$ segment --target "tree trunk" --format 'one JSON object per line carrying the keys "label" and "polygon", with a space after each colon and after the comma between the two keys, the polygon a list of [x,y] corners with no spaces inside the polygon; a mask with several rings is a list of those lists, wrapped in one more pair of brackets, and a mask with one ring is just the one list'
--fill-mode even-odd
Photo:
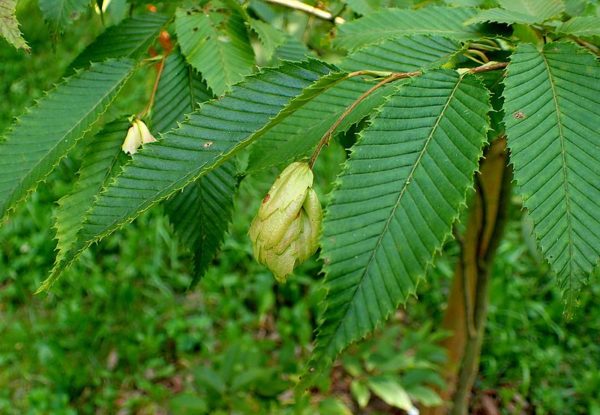
{"label": "tree trunk", "polygon": [[481,165],[480,173],[476,178],[476,194],[465,232],[459,239],[461,249],[443,322],[443,328],[452,334],[444,340],[443,345],[447,352],[448,360],[444,368],[444,374],[448,387],[440,393],[443,399],[451,402],[450,407],[424,408],[422,415],[440,415],[448,413],[455,415],[463,415],[467,413],[470,394],[478,369],[481,347],[484,331],[488,298],[487,292],[490,269],[497,246],[501,236],[510,190],[511,172],[507,165],[506,142],[504,136],[500,136],[491,144]]}

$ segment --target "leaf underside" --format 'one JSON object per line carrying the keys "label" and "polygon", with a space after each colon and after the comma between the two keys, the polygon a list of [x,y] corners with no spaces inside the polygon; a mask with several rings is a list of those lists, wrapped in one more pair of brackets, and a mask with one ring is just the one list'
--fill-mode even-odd
{"label": "leaf underside", "polygon": [[550,43],[540,52],[532,45],[522,44],[512,56],[505,85],[505,122],[512,162],[519,191],[534,223],[534,231],[542,251],[564,287],[567,301],[571,304],[576,291],[600,260],[600,123],[600,67],[592,55],[570,43]]}
{"label": "leaf underside", "polygon": [[322,254],[326,276],[327,304],[318,332],[316,349],[311,364],[319,367],[331,361],[342,349],[371,332],[414,292],[418,281],[424,277],[434,257],[448,237],[463,205],[486,140],[488,124],[487,114],[490,109],[488,92],[472,74],[461,77],[453,71],[438,70],[429,72],[398,90],[386,103],[356,144],[325,215],[322,240]]}
{"label": "leaf underside", "polygon": [[39,101],[37,105],[19,119],[4,141],[0,143],[0,218],[9,211],[43,180],[81,137],[86,133],[105,111],[133,71],[135,65],[129,60],[115,60],[93,65],[89,70],[81,72],[67,80]]}
{"label": "leaf underside", "polygon": [[178,9],[176,13],[176,30],[181,49],[188,62],[201,73],[208,85],[217,96],[221,96],[233,85],[241,80],[252,72],[254,67],[254,55],[251,47],[243,18],[234,9],[230,9],[230,15],[221,14],[216,12],[208,14],[202,11]]}
{"label": "leaf underside", "polygon": [[[267,132],[253,145],[249,161],[249,171],[255,171],[275,166],[286,165],[293,161],[309,156],[321,138],[349,106],[363,93],[374,85],[362,79],[352,78],[337,85],[320,95],[279,124]],[[391,93],[393,87],[385,87],[372,94],[349,114],[333,133],[335,135],[344,132],[367,116],[384,101],[385,97]]]}
{"label": "leaf underside", "polygon": [[89,7],[90,3],[88,0],[39,0],[39,6],[44,18],[55,33],[61,31],[65,27],[75,20]]}
{"label": "leaf underside", "polygon": [[549,19],[560,15],[564,10],[564,3],[560,0],[499,0],[501,8],[492,8],[484,10],[465,22],[467,24],[479,23],[489,21],[510,24],[516,23],[529,24],[541,23]]}
{"label": "leaf underside", "polygon": [[184,189],[166,202],[165,209],[177,234],[184,244],[192,250],[194,258],[194,270],[191,286],[195,285],[205,272],[216,253],[219,249],[232,219],[234,198],[237,186],[235,161],[228,161],[188,185]]}
{"label": "leaf underside", "polygon": [[443,36],[459,40],[466,40],[479,37],[477,25],[464,25],[463,22],[472,17],[477,13],[476,9],[465,8],[427,7],[415,10],[403,9],[384,9],[343,25],[339,29],[335,44],[340,47],[349,50],[358,49],[370,44],[380,42],[384,39],[418,34]]}
{"label": "leaf underside", "polygon": [[4,38],[17,49],[21,48],[27,51],[30,49],[23,37],[19,28],[19,24],[15,14],[16,7],[17,3],[16,0],[3,0],[0,4],[0,36],[4,37]]}
{"label": "leaf underside", "polygon": [[[192,286],[200,279],[220,246],[232,217],[234,196],[236,188],[235,165],[231,162],[227,162],[197,180],[189,184],[180,192],[175,193],[165,204],[165,211],[176,233],[185,246],[193,252],[194,268]],[[212,95],[202,78],[187,64],[178,50],[174,50],[166,61],[157,91],[156,102],[153,112],[153,131],[158,132],[165,132],[173,128],[202,103],[211,99]]]}
{"label": "leaf underside", "polygon": [[166,59],[165,64],[158,87],[154,107],[152,111],[152,129],[155,134],[164,133],[176,127],[178,122],[183,121],[183,116],[194,111],[200,103],[210,100],[214,97],[205,82],[198,73],[186,63],[184,58],[178,49],[174,49]]}
{"label": "leaf underside", "polygon": [[274,53],[274,61],[280,63],[283,61],[301,61],[306,59],[314,55],[304,44],[292,36],[288,35],[284,41],[283,44],[277,47]]}
{"label": "leaf underside", "polygon": [[493,8],[491,9],[487,9],[482,11],[467,21],[468,24],[472,24],[486,22],[493,22],[509,24],[517,23],[526,24],[542,23],[546,19],[534,16],[524,13],[498,8]]}
{"label": "leaf underside", "polygon": [[518,13],[521,13],[535,17],[537,21],[541,22],[550,18],[557,16],[564,11],[565,7],[563,0],[498,0],[499,5],[504,9]]}
{"label": "leaf underside", "polygon": [[[367,79],[352,78],[337,85],[320,95],[269,131],[254,144],[250,159],[250,169],[255,170],[285,164],[308,155],[312,152],[321,138],[355,100],[372,87],[377,82]],[[444,63],[462,47],[459,42],[443,38],[417,35],[415,36],[389,40],[379,45],[372,45],[350,55],[340,64],[341,68],[349,72],[363,70],[406,72],[438,66]],[[359,122],[376,109],[393,90],[393,86],[386,86],[372,94],[355,108],[343,121],[332,135],[347,131],[351,126]]]}
{"label": "leaf underside", "polygon": [[71,68],[80,68],[89,66],[90,62],[100,62],[110,58],[115,58],[128,57],[136,59],[146,53],[148,48],[154,41],[167,21],[166,17],[162,15],[154,13],[148,13],[123,20],[122,22],[117,25],[108,28],[93,42],[85,48],[70,65]]}
{"label": "leaf underside", "polygon": [[438,67],[445,63],[462,48],[459,41],[443,37],[423,35],[414,35],[399,38],[389,39],[379,44],[369,46],[352,53],[343,60],[339,67],[347,71],[372,70],[378,71],[407,72],[428,68]]}
{"label": "leaf underside", "polygon": [[123,172],[97,199],[80,233],[78,243],[62,264],[57,264],[49,279],[49,283],[61,273],[65,266],[71,263],[83,249],[134,219],[145,210],[179,190],[224,162],[231,156],[262,134],[263,130],[291,100],[319,78],[332,70],[331,66],[315,61],[310,61],[303,63],[288,63],[276,69],[267,70],[234,87],[232,93],[220,99],[203,104],[198,111],[190,115],[180,127],[164,135],[161,141],[147,145],[139,152],[135,154],[131,162],[125,166]]}
{"label": "leaf underside", "polygon": [[600,36],[600,17],[592,16],[581,16],[579,17],[575,17],[563,23],[557,30],[558,32],[571,35],[588,37],[593,36]]}
{"label": "leaf underside", "polygon": [[285,42],[286,38],[286,34],[269,23],[256,19],[250,18],[248,22],[249,27],[255,32],[263,47],[267,60],[270,60],[277,48]]}
{"label": "leaf underside", "polygon": [[78,177],[71,192],[59,200],[57,209],[55,213],[55,223],[58,255],[56,261],[60,262],[64,256],[71,248],[75,242],[76,236],[82,225],[89,207],[93,204],[95,196],[101,191],[118,172],[128,157],[121,151],[121,145],[131,124],[126,120],[118,120],[107,124],[88,144],[83,156],[83,161],[78,173]]}

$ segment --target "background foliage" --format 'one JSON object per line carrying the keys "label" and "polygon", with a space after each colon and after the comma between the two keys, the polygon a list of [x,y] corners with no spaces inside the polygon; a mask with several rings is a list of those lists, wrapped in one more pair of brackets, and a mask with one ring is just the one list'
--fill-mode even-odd
{"label": "background foliage", "polygon": [[[83,155],[77,152],[63,161],[47,182],[0,231],[0,413],[35,413],[177,413],[344,413],[357,412],[368,395],[376,394],[365,411],[391,413],[393,402],[385,391],[401,385],[414,400],[436,399],[422,389],[440,383],[436,368],[443,359],[432,328],[438,326],[455,259],[456,245],[446,245],[444,259],[438,260],[427,282],[419,285],[418,298],[364,343],[355,346],[334,366],[332,379],[323,379],[311,397],[295,402],[290,389],[308,361],[319,304],[323,299],[316,260],[304,265],[289,285],[275,286],[271,275],[252,261],[245,231],[261,197],[273,178],[274,170],[265,171],[244,182],[235,202],[238,210],[219,259],[214,262],[196,290],[187,291],[194,271],[190,253],[175,236],[175,230],[159,209],[147,212],[137,221],[84,254],[81,261],[67,271],[49,296],[31,296],[53,264],[53,223],[46,207],[67,193],[71,178],[80,165]],[[502,245],[492,277],[490,317],[474,405],[482,407],[492,401],[506,413],[599,413],[600,348],[597,283],[581,294],[580,305],[572,320],[564,321],[560,292],[531,239],[529,219],[519,210],[520,202],[515,196],[511,210],[512,224]],[[48,30],[34,1],[20,1],[21,28],[35,55],[25,55],[1,43],[0,76],[5,100],[0,101],[0,130],[62,75],[76,54],[104,29],[96,17],[88,28],[76,24],[55,44],[48,36],[66,16],[51,16]],[[319,174],[318,192],[327,194],[345,153],[337,143],[328,149]],[[216,72],[209,84],[214,90],[225,90],[234,80]],[[326,50],[327,42],[316,35],[318,30],[305,30],[304,35],[314,48]],[[147,97],[136,93],[119,102],[114,114]],[[352,39],[352,25],[338,37],[341,47],[345,39]],[[294,15],[300,26],[322,25]],[[141,73],[138,78],[150,88],[150,78]],[[371,3],[357,2],[356,10],[371,7]],[[579,30],[573,22],[562,30]],[[123,56],[140,52],[129,48]],[[270,137],[277,141],[276,129]]]}

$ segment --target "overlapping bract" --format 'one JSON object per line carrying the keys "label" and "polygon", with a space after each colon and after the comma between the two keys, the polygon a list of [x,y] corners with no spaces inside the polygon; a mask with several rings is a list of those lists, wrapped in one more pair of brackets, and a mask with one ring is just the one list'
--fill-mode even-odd
{"label": "overlapping bract", "polygon": [[313,180],[313,173],[306,162],[294,162],[284,169],[263,200],[258,212],[251,225],[249,231],[255,257],[257,261],[267,266],[274,274],[278,281],[285,282],[288,275],[292,273],[295,267],[305,261],[317,251],[322,217],[321,206],[316,193],[312,188]]}

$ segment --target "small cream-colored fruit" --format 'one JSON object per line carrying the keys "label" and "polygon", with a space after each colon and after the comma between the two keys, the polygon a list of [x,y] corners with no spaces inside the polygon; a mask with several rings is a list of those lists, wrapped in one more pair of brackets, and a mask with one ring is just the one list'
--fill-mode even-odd
{"label": "small cream-colored fruit", "polygon": [[142,145],[148,143],[157,141],[155,137],[151,133],[144,122],[139,119],[135,119],[132,124],[128,131],[127,135],[124,142],[123,141],[122,149],[125,153],[130,154],[135,154]]}

